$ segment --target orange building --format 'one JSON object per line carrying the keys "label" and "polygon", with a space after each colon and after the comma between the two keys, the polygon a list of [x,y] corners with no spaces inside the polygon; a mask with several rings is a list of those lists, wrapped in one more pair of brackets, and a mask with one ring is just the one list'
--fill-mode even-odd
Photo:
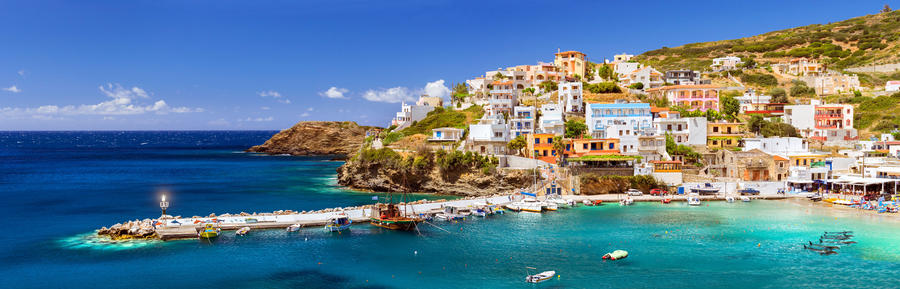
{"label": "orange building", "polygon": [[565,72],[566,76],[570,76],[574,77],[576,74],[582,77],[585,77],[585,72],[587,59],[586,58],[586,54],[576,51],[566,51],[564,52],[559,52],[555,54],[554,65],[561,68]]}
{"label": "orange building", "polygon": [[619,139],[574,139],[568,142],[565,147],[566,149],[564,153],[567,157],[576,157],[598,155],[616,155],[620,153],[619,146]]}
{"label": "orange building", "polygon": [[557,163],[557,153],[553,146],[553,142],[554,134],[546,134],[536,133],[534,134],[527,134],[527,156],[530,158],[534,158],[549,163],[553,164]]}

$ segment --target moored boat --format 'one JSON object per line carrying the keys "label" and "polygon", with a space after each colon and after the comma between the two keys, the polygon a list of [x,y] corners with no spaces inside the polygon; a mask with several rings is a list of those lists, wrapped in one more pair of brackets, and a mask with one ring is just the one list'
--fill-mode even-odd
{"label": "moored boat", "polygon": [[624,250],[616,250],[614,251],[606,254],[601,258],[603,259],[614,260],[618,260],[623,259],[628,257],[628,252]]}
{"label": "moored boat", "polygon": [[247,234],[252,229],[249,227],[242,227],[236,231],[236,235],[243,236]]}
{"label": "moored boat", "polygon": [[537,274],[532,275],[528,275],[526,278],[526,282],[532,283],[536,283],[548,280],[552,278],[557,273],[554,271],[544,271],[544,272]]}
{"label": "moored boat", "polygon": [[289,226],[286,229],[287,232],[292,232],[300,230],[302,226],[301,224],[293,224]]}
{"label": "moored boat", "polygon": [[750,202],[751,200],[750,198],[746,196],[742,196],[741,199],[742,202]]}
{"label": "moored boat", "polygon": [[671,203],[672,199],[667,197],[667,198],[662,199],[661,202],[663,204],[667,204]]}
{"label": "moored boat", "polygon": [[391,202],[387,204],[378,204],[372,208],[372,217],[370,217],[370,223],[376,226],[392,230],[413,230],[422,219],[415,217],[407,217],[402,214],[397,206]]}
{"label": "moored boat", "polygon": [[586,206],[593,206],[593,203],[589,200],[586,199],[582,201],[582,204]]}
{"label": "moored boat", "polygon": [[349,229],[352,223],[348,216],[344,214],[340,214],[333,217],[329,219],[324,228],[326,231],[333,232],[337,232]]}
{"label": "moored boat", "polygon": [[215,238],[219,235],[220,229],[212,224],[206,224],[198,233],[198,237],[200,238],[209,239]]}
{"label": "moored boat", "polygon": [[727,195],[725,199],[727,203],[733,203],[735,201],[734,197],[729,195],[728,197]]}
{"label": "moored boat", "polygon": [[700,202],[699,196],[695,195],[691,194],[693,195],[688,196],[687,201],[688,205],[693,206],[700,206],[701,204],[701,200]]}
{"label": "moored boat", "polygon": [[620,200],[620,205],[625,206],[632,205],[634,204],[634,200],[630,197],[627,197],[627,198]]}
{"label": "moored boat", "polygon": [[693,188],[690,189],[691,193],[695,193],[701,195],[715,194],[719,192],[720,189],[715,187],[711,184],[709,183],[705,183],[702,187],[698,185],[697,187]]}

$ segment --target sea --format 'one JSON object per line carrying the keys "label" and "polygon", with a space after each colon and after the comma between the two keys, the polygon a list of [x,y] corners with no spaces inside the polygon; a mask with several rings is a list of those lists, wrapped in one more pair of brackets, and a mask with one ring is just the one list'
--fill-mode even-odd
{"label": "sea", "polygon": [[[683,204],[640,203],[626,207],[611,205],[580,207],[542,214],[516,213],[457,221],[421,224],[419,232],[394,232],[359,223],[343,233],[328,233],[318,227],[292,232],[280,230],[254,230],[244,237],[228,232],[213,240],[106,242],[94,236],[94,229],[129,220],[159,217],[159,196],[166,193],[170,205],[167,214],[185,216],[292,209],[297,211],[370,204],[385,198],[385,194],[353,191],[337,185],[335,170],[342,164],[331,157],[274,156],[243,152],[247,147],[262,143],[277,131],[106,131],[98,132],[0,132],[0,288],[896,288],[900,286],[900,218],[825,208],[802,201],[707,202],[694,208]],[[830,256],[803,249],[804,242],[817,242],[824,231],[852,230],[854,244],[844,245]],[[556,277],[538,284],[525,283],[525,275],[548,270],[556,270]],[[616,249],[630,252],[626,260],[604,261],[601,256]],[[447,196],[413,195],[417,199],[453,198]]]}

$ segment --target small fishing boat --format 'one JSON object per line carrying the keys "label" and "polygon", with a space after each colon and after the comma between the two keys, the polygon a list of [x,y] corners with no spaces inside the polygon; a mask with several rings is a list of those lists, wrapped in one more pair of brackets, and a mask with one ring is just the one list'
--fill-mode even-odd
{"label": "small fishing boat", "polygon": [[593,205],[598,206],[603,204],[603,201],[601,200],[594,200],[593,203]]}
{"label": "small fishing boat", "polygon": [[198,236],[199,238],[210,239],[215,238],[219,235],[220,229],[212,224],[206,224],[203,229],[202,229],[198,232]]}
{"label": "small fishing boat", "polygon": [[632,198],[628,197],[627,198],[620,200],[620,205],[625,206],[633,205],[634,204],[634,200]]}
{"label": "small fishing boat", "polygon": [[665,198],[661,200],[662,205],[663,204],[667,204],[671,203],[672,199],[670,198]]}
{"label": "small fishing boat", "polygon": [[725,200],[726,200],[727,203],[733,203],[735,201],[734,197],[730,196],[726,196]]}
{"label": "small fishing boat", "polygon": [[546,199],[546,202],[555,204],[558,208],[568,208],[571,206],[569,202],[563,199],[556,197],[550,197]]}
{"label": "small fishing boat", "polygon": [[452,206],[444,206],[443,211],[436,214],[435,217],[437,220],[448,221],[463,220],[466,216],[459,212],[459,208]]}
{"label": "small fishing boat", "polygon": [[482,208],[476,208],[472,210],[472,215],[484,218],[485,217],[488,215],[488,211]]}
{"label": "small fishing boat", "polygon": [[709,183],[705,183],[702,187],[698,185],[697,187],[693,188],[691,188],[691,193],[695,193],[701,195],[714,194],[718,193],[720,189],[715,187],[711,184]]}
{"label": "small fishing boat", "polygon": [[329,219],[324,228],[326,231],[333,232],[337,232],[349,229],[352,222],[349,217],[344,214],[334,216]]}
{"label": "small fishing boat", "polygon": [[545,201],[541,202],[541,209],[544,211],[556,211],[559,209],[559,205],[558,204],[553,202],[548,202]]}
{"label": "small fishing boat", "polygon": [[582,204],[586,206],[593,206],[593,203],[589,200],[586,199],[582,201]]}
{"label": "small fishing boat", "polygon": [[528,275],[526,278],[526,282],[533,283],[537,283],[551,279],[557,273],[554,271],[544,271],[544,272],[537,274],[532,275]]}
{"label": "small fishing boat", "polygon": [[614,260],[618,260],[627,258],[628,256],[628,252],[624,250],[616,250],[614,251],[603,255],[602,259]]}
{"label": "small fishing boat", "polygon": [[247,234],[252,229],[249,227],[242,227],[236,231],[236,235],[243,236]]}
{"label": "small fishing boat", "polygon": [[293,224],[289,226],[286,229],[287,232],[292,232],[300,230],[302,226],[301,224]]}
{"label": "small fishing boat", "polygon": [[687,201],[688,205],[693,206],[700,206],[701,204],[701,200],[700,202],[699,196],[695,195],[690,195],[687,199]]}
{"label": "small fishing boat", "polygon": [[746,196],[742,196],[741,199],[742,202],[750,202],[751,200],[750,198]]}
{"label": "small fishing boat", "polygon": [[544,209],[544,203],[540,202],[537,200],[533,198],[526,198],[519,202],[518,203],[519,207],[519,211],[531,212],[535,212],[539,213],[543,211]]}

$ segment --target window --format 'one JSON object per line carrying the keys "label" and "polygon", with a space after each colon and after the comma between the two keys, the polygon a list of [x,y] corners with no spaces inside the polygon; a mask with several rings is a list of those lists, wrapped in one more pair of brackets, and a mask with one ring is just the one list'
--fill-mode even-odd
{"label": "window", "polygon": [[565,148],[567,151],[571,150],[571,146],[570,144],[566,144]]}
{"label": "window", "polygon": [[540,144],[540,139],[538,138],[534,138],[534,143],[536,144]]}
{"label": "window", "polygon": [[615,149],[615,147],[614,143],[609,143],[609,149]]}
{"label": "window", "polygon": [[713,132],[718,132],[718,127],[714,126],[713,128]]}
{"label": "window", "polygon": [[552,144],[553,142],[552,138],[547,138],[547,142],[548,144]]}
{"label": "window", "polygon": [[583,149],[587,150],[588,148],[588,144],[586,143],[584,144],[583,145]]}

